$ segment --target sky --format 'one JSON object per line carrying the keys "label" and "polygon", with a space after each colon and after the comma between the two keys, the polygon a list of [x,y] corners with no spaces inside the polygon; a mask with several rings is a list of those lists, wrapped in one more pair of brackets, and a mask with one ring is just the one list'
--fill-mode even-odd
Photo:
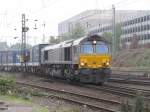
{"label": "sky", "polygon": [[[63,21],[84,11],[92,9],[111,9],[113,3],[116,7],[116,10],[121,10],[119,9],[126,10],[130,10],[128,9],[135,10],[148,10],[150,9],[149,4],[150,4],[150,0],[0,0],[0,41],[6,41],[11,45],[17,42],[21,42],[21,14],[24,13],[26,14],[26,19],[29,19],[26,23],[29,28],[29,30],[27,34],[27,42],[33,45],[37,44],[42,42],[43,33],[46,37],[53,36],[57,36],[58,34],[58,23],[62,22]],[[36,22],[37,28],[35,31],[34,26]],[[15,39],[14,38],[14,37],[19,37]],[[43,23],[44,25],[45,23],[45,29],[44,27]],[[34,20],[38,20],[39,21],[34,21]],[[45,39],[48,40],[48,38]]]}

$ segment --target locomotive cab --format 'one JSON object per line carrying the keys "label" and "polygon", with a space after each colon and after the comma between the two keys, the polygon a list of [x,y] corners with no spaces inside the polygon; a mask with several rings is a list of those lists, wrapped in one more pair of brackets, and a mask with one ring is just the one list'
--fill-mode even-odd
{"label": "locomotive cab", "polygon": [[90,41],[82,43],[80,47],[80,55],[79,68],[92,68],[94,69],[110,67],[110,56],[107,54],[109,54],[109,50],[108,46],[104,43],[103,42],[94,40],[95,41]]}
{"label": "locomotive cab", "polygon": [[105,39],[98,35],[93,35],[95,36],[87,36],[76,39],[64,41],[54,45],[50,45],[42,49],[41,54],[42,65],[43,69],[45,69],[46,73],[52,76],[65,79],[70,82],[71,81],[78,81],[88,83],[101,83],[105,82],[108,78],[110,73],[110,63],[111,57],[109,54],[109,44]]}
{"label": "locomotive cab", "polygon": [[82,41],[81,40],[80,46],[79,61],[80,79],[83,82],[89,82],[102,83],[106,81],[110,75],[111,71],[110,70],[110,63],[111,59],[109,47],[109,43],[103,38],[95,35],[96,36],[91,36],[88,38]]}

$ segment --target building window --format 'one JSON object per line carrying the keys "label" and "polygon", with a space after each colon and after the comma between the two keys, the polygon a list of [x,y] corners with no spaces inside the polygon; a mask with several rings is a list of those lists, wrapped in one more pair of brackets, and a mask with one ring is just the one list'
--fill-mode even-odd
{"label": "building window", "polygon": [[144,17],[142,17],[141,20],[142,23],[144,21]]}
{"label": "building window", "polygon": [[130,30],[128,28],[127,30],[127,34],[129,34]]}
{"label": "building window", "polygon": [[136,27],[133,27],[133,32],[135,32]]}
{"label": "building window", "polygon": [[138,23],[140,23],[140,18],[138,18]]}
{"label": "building window", "polygon": [[137,27],[135,27],[135,31],[133,32],[137,32]]}
{"label": "building window", "polygon": [[144,21],[146,21],[147,17],[145,15],[144,17]]}
{"label": "building window", "polygon": [[140,25],[138,28],[138,32],[140,32]]}
{"label": "building window", "polygon": [[148,35],[148,39],[150,39],[150,34],[146,34]]}
{"label": "building window", "polygon": [[148,14],[147,17],[147,22],[150,18],[150,16]]}
{"label": "building window", "polygon": [[144,26],[144,30],[147,30],[147,26],[145,24]]}
{"label": "building window", "polygon": [[135,21],[135,25],[138,21],[138,20],[136,17]]}
{"label": "building window", "polygon": [[143,25],[142,27],[141,25],[141,31],[145,30],[144,29]]}
{"label": "building window", "polygon": [[148,23],[147,28],[148,31],[150,29],[150,25]]}
{"label": "building window", "polygon": [[125,26],[127,26],[127,22],[125,22]]}
{"label": "building window", "polygon": [[48,51],[44,51],[44,60],[47,61],[48,59]]}
{"label": "building window", "polygon": [[131,34],[133,32],[133,28],[131,28],[130,31]]}

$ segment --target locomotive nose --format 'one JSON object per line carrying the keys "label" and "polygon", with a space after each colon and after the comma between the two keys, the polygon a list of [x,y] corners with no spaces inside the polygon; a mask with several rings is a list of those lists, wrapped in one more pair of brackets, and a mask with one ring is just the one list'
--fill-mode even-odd
{"label": "locomotive nose", "polygon": [[80,55],[79,67],[82,68],[96,68],[109,67],[110,66],[109,61],[110,63],[110,56],[106,55],[101,55],[95,54],[89,55],[85,54],[83,55],[84,54]]}

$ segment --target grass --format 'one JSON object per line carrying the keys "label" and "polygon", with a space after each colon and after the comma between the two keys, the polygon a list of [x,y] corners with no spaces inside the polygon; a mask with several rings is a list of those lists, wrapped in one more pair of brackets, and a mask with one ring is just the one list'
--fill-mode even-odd
{"label": "grass", "polygon": [[32,101],[23,99],[23,98],[12,96],[5,95],[1,95],[0,98],[0,100],[8,102],[15,104],[20,104],[27,105],[33,107],[33,112],[49,112],[48,108],[46,107],[41,106],[33,103]]}
{"label": "grass", "polygon": [[81,111],[81,109],[77,108],[62,107],[61,106],[56,109],[49,111],[52,112],[88,112],[86,111]]}
{"label": "grass", "polygon": [[32,104],[32,102],[28,100],[24,100],[23,98],[14,96],[5,95],[1,95],[0,98],[0,100],[7,101],[11,103],[17,104],[21,104],[30,105]]}
{"label": "grass", "polygon": [[136,49],[132,51],[124,51],[123,53],[123,51],[119,53],[118,54],[114,59],[113,62],[113,66],[120,67],[132,67],[141,68],[150,67],[150,49],[146,49],[146,48],[144,49]]}
{"label": "grass", "polygon": [[[20,90],[20,89],[16,87],[15,83],[14,79],[15,81],[15,76],[11,75],[13,74],[7,73],[0,73],[0,92],[1,90],[0,95],[0,100],[8,102],[12,104],[20,104],[30,106],[33,108],[33,112],[49,112],[48,108],[46,107],[41,106],[32,102],[29,98],[24,98],[27,97],[27,92],[30,90],[26,91],[28,89],[22,90]],[[38,96],[39,95],[40,97],[41,93],[35,92],[34,92],[34,94]],[[11,91],[11,93],[10,95],[8,91]]]}
{"label": "grass", "polygon": [[142,94],[137,92],[137,94],[134,100],[134,105],[131,107],[129,104],[128,99],[127,101],[122,103],[121,108],[121,112],[150,112],[150,110],[148,102],[145,102],[143,96],[141,95]]}
{"label": "grass", "polygon": [[5,78],[15,80],[15,75],[13,75],[7,72],[1,72],[0,75],[1,78]]}
{"label": "grass", "polygon": [[[52,95],[48,93],[40,90],[38,89],[27,87],[20,87],[18,88],[14,83],[14,87],[11,91],[11,94],[7,93],[9,92],[4,92],[7,94],[1,94],[0,99],[0,100],[9,102],[13,104],[21,104],[25,105],[30,106],[33,108],[33,112],[49,112],[48,108],[43,106],[41,106],[32,102],[31,99],[31,97],[47,97]],[[15,76],[14,76],[10,73],[0,73],[0,88],[2,85],[2,87],[6,85],[7,84],[8,86],[13,85],[8,81],[12,81],[11,80],[15,83]],[[66,107],[63,105],[59,105],[53,108],[51,108],[50,112],[81,112],[79,108]],[[6,90],[8,91],[11,89]],[[3,92],[3,89],[2,90]]]}
{"label": "grass", "polygon": [[49,112],[49,109],[48,111],[47,107],[35,106],[34,105],[33,112]]}

